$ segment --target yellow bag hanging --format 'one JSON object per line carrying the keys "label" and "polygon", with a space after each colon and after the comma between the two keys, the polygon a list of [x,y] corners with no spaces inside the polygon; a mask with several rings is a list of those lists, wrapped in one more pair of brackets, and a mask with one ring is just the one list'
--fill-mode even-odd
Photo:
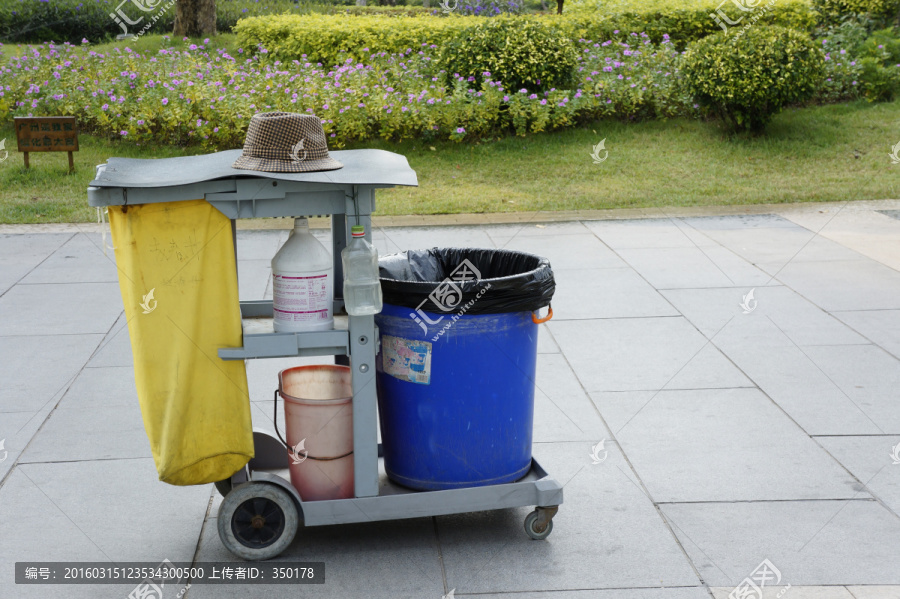
{"label": "yellow bag hanging", "polygon": [[232,228],[230,220],[204,200],[192,201],[109,207],[109,217],[119,275],[119,282],[131,339],[137,391],[145,427],[160,480],[175,485],[197,485],[225,479],[245,465],[254,454],[248,389],[244,361],[222,361],[217,354],[219,347],[238,347],[243,344]]}

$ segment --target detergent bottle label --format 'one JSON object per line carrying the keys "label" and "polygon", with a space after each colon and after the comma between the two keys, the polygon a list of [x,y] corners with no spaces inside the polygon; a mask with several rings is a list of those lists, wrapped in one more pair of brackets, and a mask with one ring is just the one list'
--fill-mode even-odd
{"label": "detergent bottle label", "polygon": [[278,321],[293,323],[313,323],[327,321],[329,317],[329,287],[330,283],[328,274],[323,274],[308,276],[289,276],[274,274],[273,279],[273,298],[275,317]]}

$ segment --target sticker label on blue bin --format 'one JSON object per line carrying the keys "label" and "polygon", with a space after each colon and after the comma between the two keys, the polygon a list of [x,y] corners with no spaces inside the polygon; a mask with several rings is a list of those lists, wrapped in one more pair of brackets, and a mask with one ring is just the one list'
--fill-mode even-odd
{"label": "sticker label on blue bin", "polygon": [[382,359],[384,372],[400,380],[426,385],[430,385],[432,344],[426,341],[412,340],[386,335],[382,335],[381,341],[382,345]]}

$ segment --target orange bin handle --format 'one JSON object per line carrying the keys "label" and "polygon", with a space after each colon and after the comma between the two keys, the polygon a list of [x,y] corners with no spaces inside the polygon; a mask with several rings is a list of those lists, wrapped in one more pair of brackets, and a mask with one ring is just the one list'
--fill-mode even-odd
{"label": "orange bin handle", "polygon": [[535,324],[541,324],[546,322],[550,320],[553,316],[552,305],[548,305],[548,313],[546,317],[542,318],[537,318],[535,311],[532,314],[532,319]]}

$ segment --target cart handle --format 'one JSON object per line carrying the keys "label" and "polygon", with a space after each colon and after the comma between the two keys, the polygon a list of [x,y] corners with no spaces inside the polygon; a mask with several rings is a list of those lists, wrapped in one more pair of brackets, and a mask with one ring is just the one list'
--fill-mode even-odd
{"label": "cart handle", "polygon": [[548,305],[548,313],[546,317],[542,318],[538,318],[535,311],[532,314],[532,319],[535,324],[541,324],[546,322],[552,319],[553,315],[552,305]]}

